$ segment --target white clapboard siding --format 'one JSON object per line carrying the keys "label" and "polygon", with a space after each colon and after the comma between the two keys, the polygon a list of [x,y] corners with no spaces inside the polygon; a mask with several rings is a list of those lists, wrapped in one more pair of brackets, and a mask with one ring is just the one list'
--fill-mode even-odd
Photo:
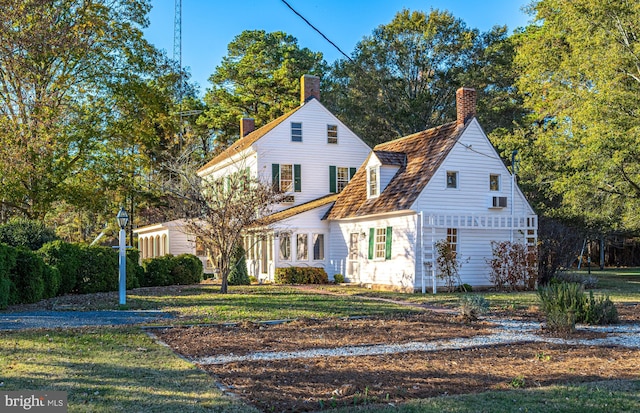
{"label": "white clapboard siding", "polygon": [[[301,108],[255,143],[254,147],[258,153],[257,170],[261,178],[270,181],[272,177],[272,164],[301,164],[301,192],[291,192],[295,199],[294,203],[281,205],[277,210],[304,203],[313,200],[330,193],[329,166],[359,168],[367,157],[371,149],[367,145],[316,100],[312,99]],[[292,122],[302,122],[302,142],[291,142],[291,126]],[[329,124],[338,126],[338,144],[327,143],[327,128]]]}

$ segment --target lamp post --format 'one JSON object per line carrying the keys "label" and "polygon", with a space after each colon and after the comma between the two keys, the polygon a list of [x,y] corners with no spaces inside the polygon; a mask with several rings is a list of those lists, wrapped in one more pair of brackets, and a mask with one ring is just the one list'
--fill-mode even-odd
{"label": "lamp post", "polygon": [[123,206],[121,208],[116,217],[120,228],[119,237],[119,305],[126,305],[126,235],[125,228],[128,222],[129,217]]}

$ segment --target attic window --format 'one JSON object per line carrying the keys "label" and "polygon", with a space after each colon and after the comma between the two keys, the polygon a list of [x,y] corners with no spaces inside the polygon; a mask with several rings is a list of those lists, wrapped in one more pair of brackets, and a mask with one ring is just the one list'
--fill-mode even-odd
{"label": "attic window", "polygon": [[489,179],[489,189],[492,191],[500,191],[500,175],[498,174],[490,174]]}
{"label": "attic window", "polygon": [[294,142],[302,142],[302,123],[296,122],[292,122],[291,125],[291,141]]}
{"label": "attic window", "polygon": [[454,189],[458,188],[458,172],[456,171],[447,171],[446,176],[446,188],[450,189]]}
{"label": "attic window", "polygon": [[338,130],[337,125],[327,125],[327,142],[331,144],[337,144],[338,142]]}

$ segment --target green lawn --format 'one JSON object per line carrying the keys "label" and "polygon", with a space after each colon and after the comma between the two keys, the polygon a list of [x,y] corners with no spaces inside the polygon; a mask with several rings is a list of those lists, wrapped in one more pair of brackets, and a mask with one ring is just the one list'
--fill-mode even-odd
{"label": "green lawn", "polygon": [[[0,390],[55,390],[69,392],[69,412],[252,412],[256,410],[219,393],[211,377],[152,340],[139,327],[95,328],[68,330],[5,332],[0,334]],[[160,309],[173,312],[177,318],[171,322],[180,323],[286,319],[304,317],[318,318],[384,314],[417,310],[406,306],[366,299],[373,296],[433,305],[453,307],[457,305],[459,294],[408,294],[372,291],[364,288],[327,286],[318,287],[341,295],[323,295],[300,291],[290,287],[270,286],[231,287],[231,294],[221,295],[214,284],[195,287],[185,287],[171,294],[153,295],[140,290],[128,293],[129,309]],[[360,411],[375,412],[562,412],[640,411],[640,381],[614,381],[576,386],[561,386],[426,399],[399,406],[363,406]],[[640,301],[640,269],[592,271],[600,280],[597,292],[609,294],[615,302]],[[504,293],[482,292],[494,309],[527,308],[538,301],[534,292]],[[93,303],[82,307],[86,309],[112,308],[114,303],[92,299]]]}

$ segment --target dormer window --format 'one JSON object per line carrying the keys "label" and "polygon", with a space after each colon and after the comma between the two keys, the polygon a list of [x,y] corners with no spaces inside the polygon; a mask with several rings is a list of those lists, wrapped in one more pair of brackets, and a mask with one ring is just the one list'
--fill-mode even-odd
{"label": "dormer window", "polygon": [[458,187],[458,172],[456,171],[447,171],[446,174],[446,188],[449,189],[457,189]]}
{"label": "dormer window", "polygon": [[376,166],[368,168],[367,177],[367,186],[368,190],[367,193],[369,198],[377,197],[379,194],[379,168]]}
{"label": "dormer window", "polygon": [[291,122],[291,141],[294,142],[302,142],[302,123],[298,122]]}

